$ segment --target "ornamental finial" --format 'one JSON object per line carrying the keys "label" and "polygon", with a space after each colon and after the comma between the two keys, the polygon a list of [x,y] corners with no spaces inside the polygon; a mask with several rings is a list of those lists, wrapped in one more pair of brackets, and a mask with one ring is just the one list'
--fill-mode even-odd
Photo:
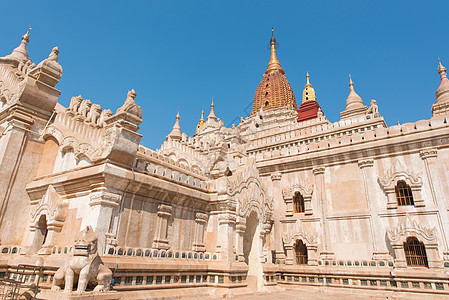
{"label": "ornamental finial", "polygon": [[22,39],[27,41],[27,43],[30,39],[29,37],[30,29],[32,29],[31,25],[29,25],[27,32],[26,31],[25,35],[22,36]]}
{"label": "ornamental finial", "polygon": [[446,71],[446,68],[442,65],[439,56],[438,59],[439,65],[438,69],[438,73],[441,73]]}

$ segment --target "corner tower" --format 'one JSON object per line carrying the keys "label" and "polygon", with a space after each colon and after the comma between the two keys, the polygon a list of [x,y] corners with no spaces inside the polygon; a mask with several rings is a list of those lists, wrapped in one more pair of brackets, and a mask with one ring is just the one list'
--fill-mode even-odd
{"label": "corner tower", "polygon": [[255,93],[253,105],[252,115],[258,112],[261,108],[264,110],[281,107],[286,107],[290,106],[297,110],[297,105],[293,91],[285,75],[285,72],[280,64],[276,54],[276,40],[273,33],[273,28],[272,31],[272,36],[270,40],[271,56],[267,68],[259,85]]}

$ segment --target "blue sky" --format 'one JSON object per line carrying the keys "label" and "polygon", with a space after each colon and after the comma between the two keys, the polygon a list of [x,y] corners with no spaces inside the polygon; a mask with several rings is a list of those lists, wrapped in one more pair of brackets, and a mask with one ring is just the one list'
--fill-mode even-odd
{"label": "blue sky", "polygon": [[143,122],[140,129],[144,145],[154,149],[158,148],[172,128],[179,105],[182,131],[193,135],[203,108],[207,117],[211,98],[214,97],[216,115],[228,125],[234,120],[249,115],[254,94],[269,60],[268,46],[272,26],[279,44],[278,57],[299,103],[305,83],[305,75],[307,70],[321,106],[328,119],[333,122],[338,121],[348,93],[348,74],[351,73],[357,92],[368,106],[371,99],[376,99],[381,113],[389,125],[431,118],[431,109],[439,82],[437,71],[437,56],[449,68],[449,1],[360,1],[86,1],[8,1],[2,4],[2,11],[7,13],[0,18],[0,57],[9,54],[19,43],[29,24],[33,27],[28,50],[30,57],[36,64],[48,56],[53,46],[60,46],[59,60],[64,69],[63,77],[57,87],[61,90],[60,103],[67,106],[72,96],[79,95],[114,111],[123,104],[128,90],[134,88],[138,94],[136,100],[143,110]]}

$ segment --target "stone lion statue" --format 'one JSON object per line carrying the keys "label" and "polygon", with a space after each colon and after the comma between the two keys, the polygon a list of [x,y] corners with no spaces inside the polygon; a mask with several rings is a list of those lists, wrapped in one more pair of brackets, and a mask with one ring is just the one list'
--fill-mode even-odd
{"label": "stone lion statue", "polygon": [[102,109],[100,105],[98,104],[92,104],[89,113],[88,111],[86,122],[89,122],[93,124],[94,125],[99,125],[99,120]]}
{"label": "stone lion statue", "polygon": [[74,245],[74,252],[73,254],[63,267],[59,268],[55,274],[52,287],[52,290],[59,290],[64,287],[64,292],[68,293],[72,292],[75,281],[78,279],[77,293],[84,293],[88,284],[95,285],[94,291],[108,291],[110,288],[110,284],[112,277],[112,272],[109,268],[105,267],[97,252],[97,244],[98,238],[91,226],[87,226],[86,229],[78,233],[75,238]]}

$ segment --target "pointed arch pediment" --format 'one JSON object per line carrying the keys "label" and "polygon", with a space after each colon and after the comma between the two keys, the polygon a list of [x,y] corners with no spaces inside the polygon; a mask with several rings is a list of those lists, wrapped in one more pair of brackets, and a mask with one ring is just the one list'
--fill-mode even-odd
{"label": "pointed arch pediment", "polygon": [[426,244],[437,244],[436,231],[436,227],[427,227],[421,224],[418,221],[410,219],[408,215],[404,221],[399,223],[396,227],[392,229],[387,231],[387,236],[391,244],[398,244],[402,245],[403,242],[405,242],[406,238],[412,236],[416,236],[418,239]]}
{"label": "pointed arch pediment", "polygon": [[40,200],[35,210],[32,212],[31,217],[30,227],[33,229],[38,227],[38,223],[41,216],[45,214],[49,228],[52,227],[56,230],[61,230],[66,217],[68,204],[64,203],[63,199],[61,197],[52,185],[49,185],[44,195]]}

